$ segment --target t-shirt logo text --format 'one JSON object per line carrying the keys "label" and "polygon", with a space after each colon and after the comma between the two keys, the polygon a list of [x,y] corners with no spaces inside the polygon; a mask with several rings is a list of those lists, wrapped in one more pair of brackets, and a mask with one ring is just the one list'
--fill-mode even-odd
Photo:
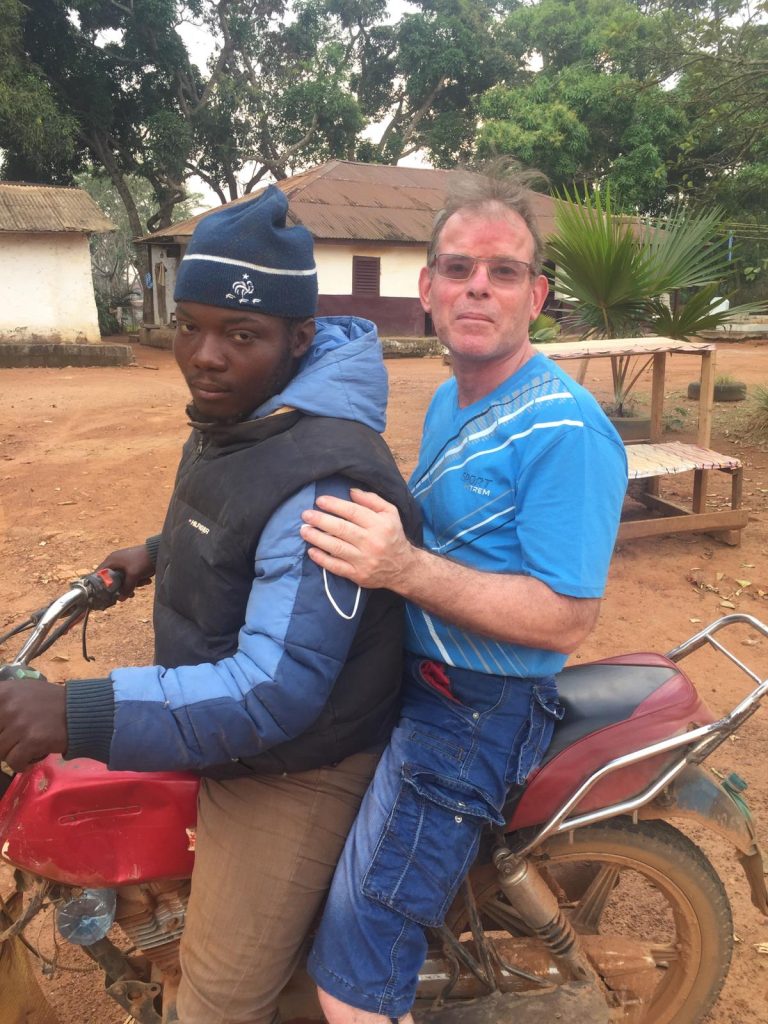
{"label": "t-shirt logo text", "polygon": [[493,482],[491,478],[487,478],[477,475],[464,472],[462,475],[462,479],[467,490],[485,497],[491,497],[491,492],[488,486]]}

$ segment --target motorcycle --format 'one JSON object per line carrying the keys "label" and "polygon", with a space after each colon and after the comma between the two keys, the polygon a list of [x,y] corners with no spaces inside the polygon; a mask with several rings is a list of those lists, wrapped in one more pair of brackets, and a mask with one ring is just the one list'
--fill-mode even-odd
{"label": "motorcycle", "polygon": [[[732,913],[723,884],[704,853],[669,820],[681,818],[711,830],[734,846],[758,911],[768,915],[768,898],[762,856],[738,776],[717,781],[701,764],[756,711],[768,685],[716,638],[720,631],[741,623],[768,638],[768,627],[753,616],[732,613],[712,623],[666,654],[627,654],[565,669],[557,679],[565,713],[543,762],[508,803],[505,828],[486,832],[479,856],[441,928],[431,930],[428,954],[421,971],[414,1016],[426,1024],[534,1024],[567,1018],[573,1024],[697,1024],[714,1004],[728,971],[733,945]],[[103,764],[51,755],[19,774],[0,774],[0,857],[15,868],[16,885],[24,894],[24,910],[0,932],[0,941],[22,934],[36,916],[53,905],[59,930],[102,967],[108,994],[140,1024],[170,1024],[177,1019],[175,997],[180,977],[179,952],[194,856],[197,776],[186,773],[108,771]],[[0,639],[32,630],[12,664],[21,670],[93,610],[106,608],[117,599],[120,575],[104,570],[76,580],[64,594]],[[707,644],[748,674],[755,688],[726,715],[717,720],[679,664]],[[322,1019],[309,977],[300,968],[282,995],[281,1017],[285,1024],[308,1024]]]}

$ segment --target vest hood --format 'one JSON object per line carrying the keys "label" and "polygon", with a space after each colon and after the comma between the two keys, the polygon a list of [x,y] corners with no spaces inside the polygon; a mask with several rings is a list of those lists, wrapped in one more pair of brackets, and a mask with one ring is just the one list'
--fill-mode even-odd
{"label": "vest hood", "polygon": [[254,411],[252,419],[266,417],[281,407],[288,406],[311,415],[356,421],[365,424],[378,432],[383,432],[386,424],[386,408],[388,393],[388,380],[376,327],[372,322],[361,318],[341,317],[317,318],[315,339],[300,363],[298,371],[285,388]]}

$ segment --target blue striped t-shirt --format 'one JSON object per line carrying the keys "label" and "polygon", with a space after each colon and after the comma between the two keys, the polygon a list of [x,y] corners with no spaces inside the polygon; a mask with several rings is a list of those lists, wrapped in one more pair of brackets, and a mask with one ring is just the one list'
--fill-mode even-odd
{"label": "blue striped t-shirt", "polygon": [[[483,571],[528,575],[540,579],[559,594],[592,599],[603,593],[627,480],[625,447],[593,397],[544,355],[538,353],[494,391],[470,406],[459,408],[455,378],[438,388],[427,413],[419,462],[408,484],[423,513],[424,545],[430,551]],[[453,665],[499,675],[538,676],[558,672],[566,661],[563,654],[493,640],[449,624],[408,603],[406,649]]]}

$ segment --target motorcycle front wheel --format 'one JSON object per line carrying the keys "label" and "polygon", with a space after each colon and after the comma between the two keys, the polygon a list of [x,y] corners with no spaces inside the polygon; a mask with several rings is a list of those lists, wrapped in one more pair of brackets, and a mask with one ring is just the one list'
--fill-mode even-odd
{"label": "motorcycle front wheel", "polygon": [[[698,846],[663,820],[634,823],[629,818],[617,818],[550,839],[535,860],[538,868],[554,892],[616,1003],[614,1019],[630,1024],[698,1024],[715,1002],[728,971],[733,949],[733,927],[729,901],[719,877]],[[525,925],[514,917],[499,885],[492,864],[473,870],[471,878],[482,923],[487,933],[503,929],[510,935],[526,936]],[[457,905],[449,925],[459,934],[468,927]]]}

